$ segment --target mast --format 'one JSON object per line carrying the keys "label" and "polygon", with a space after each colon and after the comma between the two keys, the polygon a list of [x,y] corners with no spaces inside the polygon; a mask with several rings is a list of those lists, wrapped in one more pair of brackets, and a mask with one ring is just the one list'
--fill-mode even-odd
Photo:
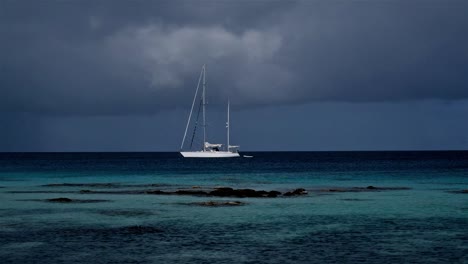
{"label": "mast", "polygon": [[203,113],[203,131],[204,135],[203,146],[203,151],[206,151],[206,145],[205,147],[206,139],[206,124],[205,109],[206,101],[205,97],[206,79],[206,66],[204,63],[203,68],[203,91],[202,95]]}
{"label": "mast", "polygon": [[228,98],[227,115],[227,150],[229,153],[230,149],[229,145],[230,143],[230,101]]}
{"label": "mast", "polygon": [[[190,122],[194,107],[198,92],[202,76],[203,72],[204,72],[204,68],[203,68],[200,74],[200,75],[197,86],[196,90],[192,104],[191,110],[188,118],[186,127],[185,131],[181,145],[180,149],[181,149],[182,151],[185,140],[188,129]],[[203,95],[204,97],[204,92]]]}

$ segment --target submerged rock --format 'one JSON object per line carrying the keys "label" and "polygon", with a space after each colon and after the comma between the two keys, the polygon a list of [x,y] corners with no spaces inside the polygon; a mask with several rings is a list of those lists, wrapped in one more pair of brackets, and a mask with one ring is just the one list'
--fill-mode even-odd
{"label": "submerged rock", "polygon": [[272,191],[268,192],[263,190],[258,191],[251,189],[235,189],[227,187],[221,187],[223,188],[218,188],[210,192],[209,193],[210,196],[227,197],[237,197],[241,198],[248,197],[258,197],[256,198],[265,197],[277,197],[277,195],[281,194],[280,192],[276,191]]}
{"label": "submerged rock", "polygon": [[286,196],[293,196],[304,195],[308,193],[305,189],[301,188],[298,188],[291,192],[287,192],[283,195]]}
{"label": "submerged rock", "polygon": [[320,191],[329,192],[346,192],[351,191],[350,189],[340,188],[336,188],[332,189],[322,190]]}
{"label": "submerged rock", "polygon": [[373,201],[370,199],[366,199],[350,198],[344,198],[346,199],[341,199],[339,200],[346,201],[359,201],[357,202],[362,201]]}
{"label": "submerged rock", "polygon": [[133,184],[111,183],[52,183],[54,184],[49,184],[41,185],[41,187],[81,187],[94,188],[113,189],[129,187],[156,187],[167,186],[167,184],[151,183],[153,184]]}
{"label": "submerged rock", "polygon": [[268,193],[267,197],[272,198],[274,198],[278,196],[279,195],[281,195],[281,192],[277,191],[272,191],[268,192]]}
{"label": "submerged rock", "polygon": [[44,187],[97,187],[104,188],[117,187],[121,185],[117,183],[58,183],[60,184],[54,183],[56,184],[51,184],[41,185]]}
{"label": "submerged rock", "polygon": [[[365,189],[369,191],[388,191],[405,190],[409,190],[412,188],[406,187],[379,187],[369,186],[365,188]],[[356,189],[360,189],[362,190],[364,188],[359,188],[359,187]]]}
{"label": "submerged rock", "polygon": [[148,194],[154,194],[158,195],[163,194],[169,194],[160,190],[148,190],[143,193]]}
{"label": "submerged rock", "polygon": [[178,190],[174,192],[174,194],[181,195],[207,195],[207,192],[196,190]]}
{"label": "submerged rock", "polygon": [[321,192],[369,192],[380,191],[405,190],[409,190],[412,188],[406,187],[382,187],[369,186],[365,187],[339,187],[327,189],[322,189],[316,190],[314,191]]}
{"label": "submerged rock", "polygon": [[468,194],[468,189],[463,190],[451,191],[449,192],[453,193],[466,194]]}
{"label": "submerged rock", "polygon": [[46,193],[53,194],[64,194],[77,193],[74,191],[52,191],[46,190],[48,191],[41,191],[33,190],[31,191],[8,191],[8,193],[13,193],[34,194],[42,194]]}
{"label": "submerged rock", "polygon": [[205,202],[194,203],[192,204],[203,206],[213,207],[228,206],[237,206],[244,205],[246,204],[239,201],[209,201]]}
{"label": "submerged rock", "polygon": [[61,197],[62,198],[57,198],[47,199],[48,202],[53,202],[68,203],[72,202],[73,200],[69,198],[65,198]]}
{"label": "submerged rock", "polygon": [[211,191],[195,190],[182,190],[170,191],[152,190],[148,190],[144,192],[145,194],[168,195],[183,195],[202,196],[206,196],[229,197],[236,197],[240,198],[249,197],[256,197],[260,198],[263,197],[276,197],[281,194],[281,192],[275,191],[266,191],[262,190],[258,191],[251,189],[235,189],[227,187],[220,187]]}
{"label": "submerged rock", "polygon": [[[228,187],[219,187],[212,189],[198,189],[198,187],[191,189],[168,190],[150,189],[112,190],[99,190],[87,189],[68,191],[28,191],[24,193],[50,193],[61,194],[59,193],[68,194],[95,194],[128,195],[140,195],[144,194],[151,195],[180,195],[203,196],[230,197],[247,198],[245,197],[256,198],[274,198],[282,195],[282,193],[274,190],[270,191],[249,189],[235,189]],[[307,190],[300,188],[293,191],[287,192],[284,196],[294,196],[307,194]],[[72,202],[55,198],[60,200],[50,202]],[[78,200],[71,200],[74,202],[78,202]],[[25,191],[21,191],[22,194]]]}
{"label": "submerged rock", "polygon": [[[45,201],[49,202],[62,203],[96,203],[103,202],[107,202],[110,200],[87,200],[77,199],[73,199],[62,197],[58,198],[46,199]],[[37,200],[30,200],[32,201],[36,201]],[[37,201],[42,201],[43,200],[39,200]]]}
{"label": "submerged rock", "polygon": [[219,187],[209,193],[209,195],[218,196],[234,196],[235,193],[233,188],[225,187]]}

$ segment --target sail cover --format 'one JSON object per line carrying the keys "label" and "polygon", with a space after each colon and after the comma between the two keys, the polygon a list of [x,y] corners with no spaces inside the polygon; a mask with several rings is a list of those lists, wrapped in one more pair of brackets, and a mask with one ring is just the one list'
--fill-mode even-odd
{"label": "sail cover", "polygon": [[221,148],[222,144],[212,144],[208,142],[205,142],[205,148]]}

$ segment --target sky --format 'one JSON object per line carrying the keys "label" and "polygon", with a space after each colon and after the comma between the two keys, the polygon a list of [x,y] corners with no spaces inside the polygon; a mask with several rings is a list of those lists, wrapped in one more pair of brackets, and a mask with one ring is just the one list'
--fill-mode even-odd
{"label": "sky", "polygon": [[64,0],[22,1],[0,0],[0,152],[19,151],[178,151],[182,138],[202,65],[207,64],[207,96],[208,140],[213,143],[225,143],[225,120],[227,99],[231,101],[231,143],[241,145],[241,150],[275,151],[380,150],[455,150],[468,149],[468,1],[464,0],[329,0],[325,1],[311,0],[203,0],[117,1]]}

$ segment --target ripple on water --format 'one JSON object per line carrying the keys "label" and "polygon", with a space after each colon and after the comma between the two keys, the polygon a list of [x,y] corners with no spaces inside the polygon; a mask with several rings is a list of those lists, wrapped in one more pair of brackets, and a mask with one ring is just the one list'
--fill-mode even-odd
{"label": "ripple on water", "polygon": [[344,199],[340,199],[338,200],[345,201],[354,201],[358,202],[365,201],[372,201],[372,199],[368,199],[352,198],[342,198]]}
{"label": "ripple on water", "polygon": [[133,217],[144,217],[154,215],[155,213],[151,211],[147,210],[132,210],[116,209],[112,210],[108,209],[110,210],[101,210],[97,211],[97,213],[102,215],[109,216],[114,216]]}
{"label": "ripple on water", "polygon": [[[404,262],[425,263],[430,262],[463,263],[468,255],[468,235],[465,230],[468,223],[465,218],[374,218],[366,216],[297,216],[280,218],[256,223],[252,222],[245,223],[206,223],[190,221],[169,221],[155,225],[140,225],[104,228],[104,227],[71,228],[66,226],[60,226],[37,229],[24,229],[18,232],[0,232],[0,242],[9,246],[0,248],[0,256],[7,261],[14,259],[22,263],[44,262],[55,263],[63,261],[63,255],[75,256],[74,261],[79,262],[106,257],[105,262],[138,260],[142,262],[179,260],[178,263],[202,262],[229,263],[237,258],[243,262],[274,263],[317,263],[348,262],[399,263]],[[28,248],[28,255],[16,254],[12,248]],[[42,247],[38,244],[28,244],[32,241],[48,241],[47,247]],[[84,251],[89,254],[81,256]]]}
{"label": "ripple on water", "polygon": [[44,245],[46,243],[42,242],[37,242],[32,241],[34,242],[25,242],[9,243],[3,246],[2,245],[2,249],[7,250],[25,250],[40,246]]}

